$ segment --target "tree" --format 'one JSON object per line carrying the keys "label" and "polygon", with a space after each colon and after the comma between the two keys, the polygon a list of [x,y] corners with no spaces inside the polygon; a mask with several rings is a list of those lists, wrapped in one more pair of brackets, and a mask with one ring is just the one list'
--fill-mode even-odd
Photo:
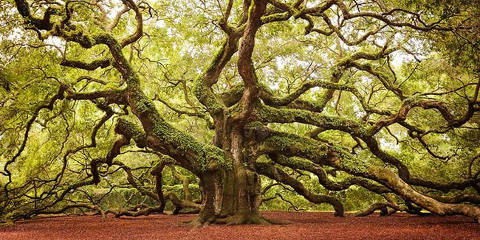
{"label": "tree", "polygon": [[[400,211],[421,214],[423,210],[440,215],[464,215],[479,220],[479,125],[479,73],[463,64],[452,65],[448,60],[451,49],[443,47],[437,36],[467,39],[466,45],[478,48],[478,39],[472,39],[471,31],[478,27],[476,3],[446,2],[442,4],[395,1],[284,1],[268,0],[175,2],[161,1],[16,1],[1,4],[3,14],[12,18],[5,24],[13,28],[20,21],[26,30],[19,31],[24,37],[24,43],[6,43],[5,51],[16,60],[3,70],[2,83],[5,98],[2,102],[2,119],[5,123],[0,133],[8,150],[2,153],[3,166],[2,214],[15,219],[46,213],[63,212],[72,208],[85,208],[118,215],[138,215],[164,211],[167,198],[179,208],[193,208],[200,212],[192,224],[222,223],[233,224],[255,223],[264,224],[273,222],[260,216],[259,208],[262,201],[262,176],[267,177],[301,195],[313,203],[327,203],[333,206],[336,216],[344,216],[343,203],[330,192],[345,190],[355,185],[384,197],[385,201],[376,203],[359,215],[364,215],[380,208],[384,214]],[[78,203],[88,186],[107,182],[119,170],[126,172],[128,184],[158,203],[153,207],[136,207],[123,211],[104,210],[94,204]],[[180,200],[175,194],[162,191],[162,175],[166,166],[187,170],[199,179],[201,201],[193,201],[189,192],[189,178],[171,167],[171,176],[184,182],[184,199]],[[158,156],[155,166],[130,167],[122,149]],[[41,80],[39,84],[18,79],[31,58],[38,57],[43,66],[34,69]],[[306,172],[317,176],[319,186],[329,191],[323,194],[314,191],[293,175]],[[35,156],[33,151],[42,149],[30,141],[40,141],[46,134],[36,126],[46,130],[52,139],[46,156]],[[29,157],[43,159],[28,174],[22,166]],[[146,186],[143,181],[150,178],[144,171],[138,176],[133,173],[148,168],[155,179],[155,187]],[[28,110],[30,97],[38,100],[35,90],[48,99]],[[185,131],[186,121],[194,121],[201,129]],[[16,137],[17,128],[23,129],[23,136]],[[42,87],[46,80],[55,83]],[[85,132],[90,134],[90,139],[84,139]],[[114,133],[108,130],[114,123]],[[52,171],[41,172],[53,166]],[[271,185],[263,187],[265,193]]]}

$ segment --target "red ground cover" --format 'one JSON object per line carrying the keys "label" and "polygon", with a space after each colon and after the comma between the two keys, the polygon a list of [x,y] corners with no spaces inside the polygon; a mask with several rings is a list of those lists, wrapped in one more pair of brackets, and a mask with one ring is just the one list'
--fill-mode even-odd
{"label": "red ground cover", "polygon": [[138,240],[161,239],[226,239],[230,240],[239,239],[251,239],[255,240],[274,239],[394,239],[452,239],[480,239],[480,224],[474,222],[469,218],[457,216],[449,217],[423,217],[399,214],[387,217],[372,216],[361,218],[350,216],[342,218],[333,217],[332,213],[265,212],[265,217],[292,221],[293,223],[286,225],[264,226],[210,226],[199,228],[184,226],[183,222],[192,219],[192,215],[175,216],[163,215],[156,215],[135,218],[125,217],[118,219],[111,217],[103,218],[95,216],[50,217],[18,222],[14,226],[0,227],[0,240],[7,240],[43,240],[98,239],[107,240],[130,239]]}

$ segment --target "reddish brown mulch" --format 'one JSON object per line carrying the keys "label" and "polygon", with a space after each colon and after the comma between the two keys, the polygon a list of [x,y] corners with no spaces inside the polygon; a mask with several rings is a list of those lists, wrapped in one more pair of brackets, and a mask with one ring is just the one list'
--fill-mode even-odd
{"label": "reddish brown mulch", "polygon": [[192,218],[192,215],[175,216],[161,215],[134,218],[126,217],[119,219],[108,217],[104,219],[98,216],[80,216],[43,218],[19,222],[9,227],[0,227],[0,240],[46,239],[50,240],[91,239],[113,240],[124,239],[144,240],[153,239],[245,239],[261,240],[266,239],[393,239],[452,239],[480,239],[480,224],[474,222],[469,218],[457,216],[449,217],[423,217],[399,214],[387,217],[372,216],[361,218],[350,216],[342,218],[333,217],[333,213],[263,212],[264,217],[293,221],[293,223],[287,225],[261,226],[250,225],[242,226],[211,226],[199,228],[193,228],[185,226],[181,223]]}

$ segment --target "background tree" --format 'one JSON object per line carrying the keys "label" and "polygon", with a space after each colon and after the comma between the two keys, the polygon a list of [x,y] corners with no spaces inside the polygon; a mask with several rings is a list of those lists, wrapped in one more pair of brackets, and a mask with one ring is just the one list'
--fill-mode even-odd
{"label": "background tree", "polygon": [[[366,199],[379,201],[358,214],[365,215],[379,209],[385,214],[401,211],[420,214],[426,211],[441,215],[464,215],[477,219],[480,215],[479,200],[479,75],[475,64],[478,57],[478,7],[471,1],[303,1],[133,1],[36,1],[16,0],[1,3],[2,25],[2,55],[0,128],[2,173],[1,212],[5,219],[28,218],[39,214],[58,213],[79,209],[91,209],[103,214],[139,216],[164,211],[168,199],[175,214],[187,208],[199,213],[193,224],[219,223],[236,224],[273,222],[259,216],[260,205],[278,197],[297,210],[297,203],[284,197],[294,192],[315,204],[328,203],[338,216],[344,216],[347,189],[353,189],[356,196],[366,193]],[[106,199],[119,200],[116,209]]]}

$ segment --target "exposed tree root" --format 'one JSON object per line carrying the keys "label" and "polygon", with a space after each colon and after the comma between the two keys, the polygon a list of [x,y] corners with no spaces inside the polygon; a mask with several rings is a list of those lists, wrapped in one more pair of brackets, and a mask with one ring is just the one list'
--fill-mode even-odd
{"label": "exposed tree root", "polygon": [[193,219],[189,221],[185,222],[188,226],[197,227],[201,227],[215,224],[231,226],[232,225],[242,225],[246,224],[259,225],[269,226],[270,225],[281,225],[290,224],[290,221],[274,219],[268,219],[258,214],[237,214],[230,216],[225,217],[211,216],[207,217],[200,214]]}

